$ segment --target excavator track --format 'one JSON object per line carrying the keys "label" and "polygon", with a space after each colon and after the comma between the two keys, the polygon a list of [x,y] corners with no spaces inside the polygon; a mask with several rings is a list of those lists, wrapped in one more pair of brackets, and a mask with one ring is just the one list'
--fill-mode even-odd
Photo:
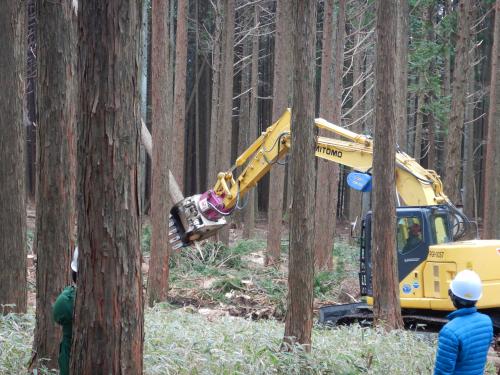
{"label": "excavator track", "polygon": [[[363,326],[371,326],[373,321],[373,314],[372,307],[364,303],[352,303],[354,304],[331,305],[320,307],[319,314],[318,324],[329,326],[347,325],[357,323]],[[445,317],[450,313],[445,311],[432,311],[403,309],[402,312],[403,321],[406,329],[417,331],[438,332],[449,320]],[[481,310],[481,312],[489,315],[493,322],[495,336],[500,338],[500,309]]]}

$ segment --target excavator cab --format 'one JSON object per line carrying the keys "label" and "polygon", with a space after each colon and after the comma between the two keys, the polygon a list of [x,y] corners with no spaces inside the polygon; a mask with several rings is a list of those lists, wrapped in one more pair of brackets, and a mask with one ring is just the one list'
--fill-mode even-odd
{"label": "excavator cab", "polygon": [[[452,241],[452,217],[448,207],[444,206],[412,207],[397,207],[396,234],[396,241],[398,272],[400,282],[416,269],[419,265],[427,259],[429,252],[429,246]],[[371,274],[372,270],[372,213],[368,212],[362,224],[360,247],[360,273],[359,271],[361,294],[365,296],[372,296]],[[415,289],[420,288],[420,283],[417,279],[410,288]],[[405,287],[403,293],[409,288]]]}

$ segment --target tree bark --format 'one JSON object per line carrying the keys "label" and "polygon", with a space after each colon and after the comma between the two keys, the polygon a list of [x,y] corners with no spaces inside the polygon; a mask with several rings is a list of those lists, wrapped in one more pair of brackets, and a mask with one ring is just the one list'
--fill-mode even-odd
{"label": "tree bark", "polygon": [[177,11],[177,25],[176,44],[175,49],[176,53],[175,62],[175,83],[174,96],[173,117],[172,136],[171,141],[172,147],[171,170],[180,185],[181,191],[184,191],[184,174],[186,119],[186,77],[187,49],[188,43],[186,22],[187,24],[187,0],[178,0]]}
{"label": "tree bark", "polygon": [[[335,39],[333,29],[333,0],[326,0],[325,5],[325,15],[323,25],[323,44],[321,74],[320,116],[328,120],[340,125],[342,96],[342,80],[344,61],[345,15],[345,0],[339,0],[339,5],[336,26]],[[318,270],[324,269],[332,270],[333,266],[332,250],[333,250],[335,228],[337,212],[337,204],[339,169],[339,165],[320,159],[318,163],[316,190],[315,235],[314,239],[315,259],[315,265]],[[321,136],[332,136],[327,131],[320,131]]]}
{"label": "tree bark", "polygon": [[397,97],[401,99],[396,103],[397,119],[396,125],[397,139],[397,143],[403,151],[407,150],[407,135],[408,131],[407,110],[407,98],[408,86],[407,82],[408,78],[408,46],[409,20],[409,7],[408,0],[399,0],[397,10],[397,58],[396,65],[397,79],[396,83]]}
{"label": "tree bark", "polygon": [[36,326],[33,347],[37,360],[51,368],[56,368],[61,333],[52,316],[52,305],[63,288],[70,283],[70,258],[75,245],[76,136],[76,130],[78,90],[76,68],[77,14],[70,1],[55,3],[45,0],[38,0],[39,37],[38,45],[39,81],[39,103],[40,113],[38,125],[38,143],[36,205],[36,234],[34,245],[37,256]]}
{"label": "tree bark", "polygon": [[424,126],[424,107],[425,101],[424,82],[424,74],[420,72],[419,77],[419,89],[417,97],[416,122],[414,143],[413,152],[413,156],[419,164],[421,159],[422,143],[422,134]]}
{"label": "tree bark", "polygon": [[315,187],[316,173],[314,164],[315,158],[315,129],[313,125],[315,116],[315,87],[316,3],[294,0],[291,4],[293,18],[292,23],[294,39],[293,48],[294,65],[293,100],[293,108],[291,126],[292,143],[291,156],[292,202],[290,224],[290,241],[287,310],[285,324],[284,343],[285,347],[296,342],[304,345],[308,352],[311,348],[311,339],[313,310],[314,250],[313,252],[314,231]]}
{"label": "tree bark", "polygon": [[[258,84],[258,57],[259,53],[258,34],[259,4],[245,10],[243,25],[248,25],[245,32],[250,34],[243,42],[242,51],[242,59],[247,59],[251,62],[244,63],[241,73],[241,90],[239,124],[238,147],[238,155],[241,155],[253,142],[257,137],[256,133],[257,125],[257,109],[256,105]],[[254,193],[255,189],[251,189],[243,198],[245,205],[245,209],[236,213],[233,221],[236,221],[243,226],[243,238],[250,238],[253,232],[255,224],[255,214]]]}
{"label": "tree bark", "polygon": [[462,158],[461,151],[464,122],[465,100],[466,85],[469,72],[469,61],[468,56],[470,40],[470,22],[471,0],[463,0],[458,5],[458,22],[456,52],[452,88],[453,92],[452,96],[450,118],[448,132],[445,141],[445,160],[446,170],[444,182],[446,189],[446,193],[453,203],[457,204],[461,204],[460,181]]}
{"label": "tree bark", "polygon": [[[217,128],[213,130],[218,132],[216,153],[215,168],[216,173],[228,170],[231,164],[232,121],[233,85],[234,43],[235,7],[235,0],[223,0],[224,23],[223,30],[223,40],[221,60],[222,64],[221,67],[219,99],[218,116]],[[227,245],[229,244],[229,227],[227,226],[218,232],[218,240]]]}
{"label": "tree bark", "polygon": [[[272,118],[274,122],[281,116],[288,106],[291,101],[290,95],[292,86],[291,82],[292,66],[292,52],[291,47],[293,40],[292,35],[289,31],[289,23],[292,18],[289,2],[285,0],[278,0],[276,8],[276,21],[273,86],[273,101]],[[276,164],[271,170],[270,175],[268,209],[268,231],[266,257],[265,261],[266,265],[273,265],[280,261],[283,209],[285,168]]]}
{"label": "tree bark", "polygon": [[[149,6],[148,2],[144,1],[142,7],[141,41],[142,41],[141,49],[140,80],[140,92],[141,114],[141,118],[144,122],[148,120],[148,93],[150,89],[151,80],[149,79],[150,75],[150,61],[151,57],[150,53],[151,21]],[[149,157],[143,146],[140,150],[139,173],[139,185],[141,209],[141,213],[144,213],[144,209],[147,203],[145,193],[147,181],[147,161]]]}
{"label": "tree bark", "polygon": [[16,312],[21,313],[26,312],[27,305],[26,238],[26,225],[24,155],[24,98],[26,58],[26,3],[15,0],[5,0],[0,13],[0,45],[2,49],[0,56],[0,194],[0,260],[0,305],[15,305],[0,307],[0,313]]}
{"label": "tree bark", "polygon": [[500,40],[500,0],[497,0],[494,6],[495,12],[495,17],[493,37],[493,45],[491,55],[491,64],[490,87],[487,138],[485,167],[484,188],[484,211],[483,215],[484,219],[483,234],[483,238],[488,239],[495,238],[497,224],[498,220],[497,213],[498,213],[495,196],[499,194],[496,182],[498,171],[498,164],[496,164],[496,156],[497,151],[496,136],[497,129],[500,125],[500,65],[499,61],[500,57],[500,50],[499,46]]}
{"label": "tree bark", "polygon": [[[431,170],[435,170],[437,161],[436,158],[437,153],[436,144],[436,123],[433,111],[429,111],[427,119],[427,163],[426,168]],[[435,27],[436,17],[435,15],[436,11],[434,4],[429,4],[427,14],[428,18],[427,21],[430,27],[428,28],[427,39],[430,43],[435,43],[436,41]],[[436,75],[436,67],[437,63],[436,63],[435,58],[431,63],[430,68],[431,74]],[[436,97],[437,93],[432,90],[428,94],[431,101]]]}
{"label": "tree bark", "polygon": [[216,11],[212,50],[212,89],[210,121],[210,141],[208,147],[208,159],[207,188],[211,188],[213,183],[215,183],[218,171],[217,169],[216,162],[218,150],[217,149],[217,138],[220,136],[218,127],[219,125],[218,112],[219,114],[220,96],[221,67],[222,51],[221,51],[223,40],[223,29],[222,0],[216,0]]}
{"label": "tree bark", "polygon": [[[238,129],[238,140],[237,155],[241,155],[248,147],[254,139],[250,139],[250,101],[251,91],[250,87],[251,83],[251,75],[252,65],[246,62],[242,62],[241,74],[241,89]],[[252,50],[252,40],[247,37],[242,43],[242,60],[251,56]],[[237,210],[232,216],[232,222],[239,226],[243,226],[244,216],[249,207],[247,207],[244,212]],[[241,17],[244,21],[241,21],[241,28],[249,24],[249,20],[251,16],[249,9],[246,9]],[[253,189],[247,193],[244,199],[246,202]],[[249,29],[243,32],[248,33]]]}
{"label": "tree bark", "polygon": [[78,158],[80,162],[78,175],[79,197],[79,267],[75,308],[71,357],[71,374],[143,374],[143,304],[140,243],[139,197],[137,181],[138,173],[140,108],[139,97],[139,71],[140,31],[142,3],[131,0],[88,0],[79,4],[79,68],[80,98],[78,138]]}
{"label": "tree bark", "polygon": [[[211,117],[209,163],[209,184],[214,184],[218,173],[227,170],[230,165],[231,152],[232,118],[233,72],[233,50],[235,13],[234,0],[219,0],[217,3],[213,52],[212,112]],[[229,228],[227,227],[219,231],[217,236],[218,240],[227,245],[229,241]]]}
{"label": "tree bark", "polygon": [[[365,115],[365,110],[362,106],[362,98],[364,89],[363,84],[360,80],[362,76],[363,66],[363,60],[365,53],[362,48],[358,47],[358,49],[353,52],[352,61],[352,85],[352,105],[356,107],[351,108],[352,114],[351,118],[357,122],[352,125],[352,131],[362,134],[364,121],[357,121]],[[362,208],[363,197],[364,193],[346,187],[346,192],[349,196],[348,203],[348,218],[351,223],[356,222],[360,223],[363,216]],[[363,14],[359,14],[352,21],[356,29],[355,36],[352,40],[353,45],[358,46],[361,41],[361,33],[363,30]],[[355,235],[359,235],[361,225],[357,225]],[[358,7],[362,6],[362,2],[358,2]],[[356,84],[359,80],[360,82]]]}
{"label": "tree bark", "polygon": [[[194,122],[195,132],[195,141],[196,139],[195,150],[196,159],[195,168],[195,172],[194,191],[202,191],[201,180],[201,160],[203,157],[201,153],[201,134],[202,132],[200,128],[200,90],[196,84],[194,88],[195,102],[195,118]],[[195,69],[195,82],[199,82],[203,73],[204,72],[200,72],[199,60],[200,50],[199,45],[200,41],[199,22],[199,5],[197,1],[195,1],[194,8],[195,30]]]}
{"label": "tree bark", "polygon": [[170,49],[168,43],[169,37],[168,18],[169,6],[168,1],[159,0],[152,3],[152,109],[153,135],[152,177],[152,229],[150,265],[148,279],[148,306],[153,306],[155,302],[165,301],[168,293],[169,259],[170,246],[168,236],[169,211],[173,201],[168,199],[169,187],[169,144],[175,144],[169,138],[169,131],[172,127],[172,92],[169,88],[173,85],[172,76],[168,70],[171,66],[170,61]]}
{"label": "tree bark", "polygon": [[[260,15],[260,6],[257,2],[254,7],[254,32],[252,36],[251,82],[250,85],[251,89],[250,102],[249,128],[250,144],[258,137],[258,107],[259,65],[259,32],[258,28]],[[244,215],[244,223],[243,238],[252,238],[255,226],[256,198],[255,199],[256,189],[254,189],[249,193],[248,200],[248,206]]]}
{"label": "tree bark", "polygon": [[[474,210],[476,198],[475,193],[474,182],[476,178],[474,168],[474,126],[473,122],[474,118],[474,98],[472,97],[466,101],[465,115],[464,136],[464,145],[463,176],[462,180],[463,188],[463,209],[467,217],[472,218],[475,216]],[[475,79],[473,74],[469,74],[468,78],[467,87],[468,87],[466,97],[474,93]]]}
{"label": "tree bark", "polygon": [[373,170],[373,196],[374,200],[373,217],[373,245],[372,249],[373,271],[374,321],[378,324],[389,330],[403,327],[399,301],[399,287],[396,260],[396,240],[395,236],[396,220],[395,203],[396,199],[395,178],[395,167],[397,104],[402,99],[398,96],[397,81],[399,77],[396,71],[392,69],[398,57],[397,48],[398,23],[397,19],[398,0],[379,0],[377,11],[376,42],[377,59],[376,66],[376,85],[375,124]]}
{"label": "tree bark", "polygon": [[28,201],[34,202],[36,191],[36,139],[37,109],[36,97],[37,87],[37,78],[38,74],[37,69],[37,21],[36,0],[27,0],[27,29],[28,33],[27,38],[28,42],[27,49],[27,64],[26,87],[27,127],[26,131],[27,135],[26,144],[26,188]]}

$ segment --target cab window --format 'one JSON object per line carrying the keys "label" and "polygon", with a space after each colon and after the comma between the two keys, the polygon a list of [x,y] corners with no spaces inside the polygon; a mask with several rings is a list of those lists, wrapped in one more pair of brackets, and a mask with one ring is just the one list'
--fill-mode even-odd
{"label": "cab window", "polygon": [[435,216],[433,220],[436,244],[440,244],[442,243],[449,242],[450,239],[448,229],[447,221],[446,217],[442,216]]}
{"label": "cab window", "polygon": [[421,222],[420,218],[416,217],[404,217],[398,218],[397,225],[397,249],[400,254],[405,254],[410,252],[419,246],[422,242],[422,237]]}

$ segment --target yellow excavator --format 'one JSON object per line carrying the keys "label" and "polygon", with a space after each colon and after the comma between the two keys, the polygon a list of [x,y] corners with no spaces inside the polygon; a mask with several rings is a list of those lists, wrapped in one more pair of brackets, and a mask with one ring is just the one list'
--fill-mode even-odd
{"label": "yellow excavator", "polygon": [[[452,203],[444,193],[439,175],[434,171],[425,169],[406,153],[398,150],[396,154],[397,226],[397,258],[399,277],[400,302],[405,322],[411,325],[420,323],[438,327],[445,323],[445,315],[454,308],[448,296],[449,285],[455,274],[464,269],[472,269],[480,275],[483,283],[483,296],[477,306],[493,318],[496,333],[500,331],[500,240],[461,240],[470,230],[470,222]],[[226,219],[239,207],[245,194],[254,187],[273,165],[285,157],[291,146],[290,124],[292,112],[288,109],[276,122],[266,129],[258,139],[239,157],[229,171],[219,173],[214,188],[204,193],[188,197],[174,205],[170,213],[169,232],[173,248],[178,248],[212,236],[227,223]],[[315,156],[355,169],[346,179],[351,188],[366,192],[371,191],[371,172],[373,157],[373,142],[370,137],[358,134],[320,118],[315,120],[315,125],[345,139],[335,139],[317,136]],[[361,293],[367,303],[327,306],[320,309],[319,316],[320,323],[347,323],[354,320],[369,319],[373,302],[371,280],[371,241],[372,215],[370,211],[362,221],[361,236],[359,281]],[[239,167],[244,168],[236,178],[233,173]]]}

